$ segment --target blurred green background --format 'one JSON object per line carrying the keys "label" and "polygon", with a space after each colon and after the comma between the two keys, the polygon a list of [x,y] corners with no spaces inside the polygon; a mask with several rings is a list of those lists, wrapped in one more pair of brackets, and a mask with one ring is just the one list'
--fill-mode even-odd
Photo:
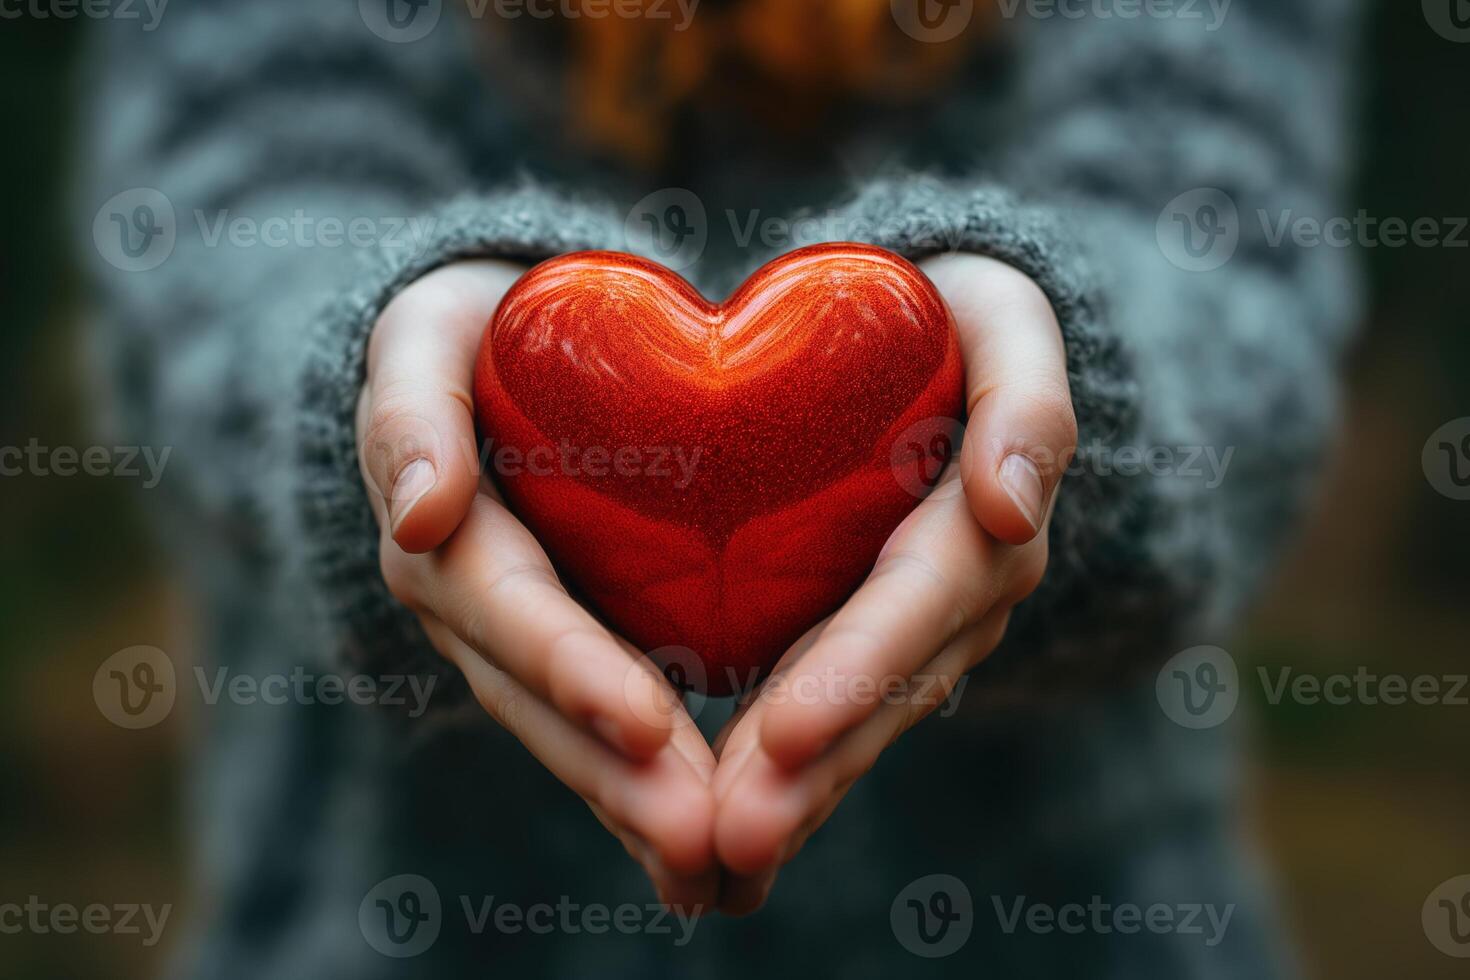
{"label": "blurred green background", "polygon": [[[0,476],[0,498],[7,521],[0,567],[0,901],[22,901],[33,892],[72,902],[177,902],[186,893],[182,767],[188,752],[184,720],[130,733],[107,723],[91,700],[91,676],[103,659],[120,648],[177,634],[185,617],[141,518],[134,481]],[[1470,666],[1470,506],[1434,493],[1421,471],[1420,448],[1441,423],[1470,414],[1470,249],[1378,248],[1361,252],[1373,299],[1364,334],[1350,365],[1351,393],[1339,452],[1316,514],[1233,650],[1245,671],[1262,664],[1326,673],[1367,668],[1410,675],[1464,673]],[[1470,707],[1269,705],[1257,683],[1245,685],[1254,743],[1248,813],[1277,878],[1306,973],[1322,978],[1465,977],[1470,964],[1439,954],[1424,937],[1419,908],[1436,884],[1470,870]],[[0,20],[0,113],[8,149],[0,158],[4,234],[0,243],[0,445],[87,445],[89,429],[78,333],[80,284],[67,251],[82,223],[65,209],[82,20]],[[1359,177],[1352,205],[1379,217],[1470,216],[1470,129],[1463,118],[1470,85],[1470,45],[1449,43],[1428,28],[1417,2],[1380,0],[1365,36]],[[169,943],[148,950],[134,936],[0,936],[0,977],[153,976]]]}

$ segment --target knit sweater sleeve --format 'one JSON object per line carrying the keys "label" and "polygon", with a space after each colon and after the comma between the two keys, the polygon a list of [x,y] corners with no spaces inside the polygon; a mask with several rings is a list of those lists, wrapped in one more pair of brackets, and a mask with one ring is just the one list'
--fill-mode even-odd
{"label": "knit sweater sleeve", "polygon": [[575,249],[614,246],[619,225],[601,210],[554,194],[510,173],[515,161],[495,158],[493,148],[517,145],[509,125],[484,98],[464,33],[445,25],[406,43],[360,16],[358,3],[196,2],[171,7],[152,31],[124,21],[100,24],[92,56],[82,203],[94,233],[88,248],[97,302],[92,316],[113,418],[147,444],[171,446],[163,530],[195,553],[222,552],[254,583],[287,583],[293,607],[328,624],[329,649],[291,654],[316,669],[383,674],[444,670],[409,614],[391,601],[378,572],[376,528],[357,466],[353,411],[363,375],[366,340],[378,313],[399,288],[440,264],[462,257],[493,256],[530,261]]}
{"label": "knit sweater sleeve", "polygon": [[[976,150],[970,171],[885,177],[868,183],[841,215],[844,229],[913,257],[960,249],[1000,258],[1030,275],[1050,297],[1061,322],[1080,430],[1079,455],[1063,483],[1051,531],[1051,564],[1040,590],[1020,607],[1004,646],[980,669],[992,690],[1007,698],[1052,697],[1125,681],[1181,647],[1219,641],[1264,575],[1309,491],[1331,433],[1338,357],[1354,323],[1354,287],[1344,251],[1279,235],[1283,220],[1336,216],[1345,177],[1345,78],[1356,5],[1315,0],[1234,0],[1219,22],[1200,4],[1201,20],[1175,17],[1057,16],[1015,23],[1014,83],[1000,121],[999,149]],[[931,138],[959,145],[980,116],[960,109],[938,120]]]}

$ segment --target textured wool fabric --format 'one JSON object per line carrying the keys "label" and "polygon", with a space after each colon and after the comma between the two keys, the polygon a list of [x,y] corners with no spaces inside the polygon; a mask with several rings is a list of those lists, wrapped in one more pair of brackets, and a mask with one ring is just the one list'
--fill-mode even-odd
{"label": "textured wool fabric", "polygon": [[[924,967],[890,931],[889,905],[908,881],[937,871],[960,877],[974,897],[975,929],[964,951],[928,966],[966,975],[1130,977],[1272,976],[1277,955],[1268,912],[1231,815],[1234,727],[1186,732],[1160,713],[1148,676],[1166,656],[1189,645],[1220,641],[1265,577],[1310,489],[1333,420],[1336,363],[1354,320],[1354,289],[1341,251],[1272,242],[1256,213],[1333,215],[1350,151],[1343,138],[1353,4],[1323,0],[1235,0],[1221,24],[1179,17],[1018,18],[923,112],[862,105],[816,122],[799,148],[766,140],[742,120],[700,115],[681,130],[678,172],[629,175],[587,158],[560,137],[562,120],[525,110],[546,94],[506,82],[538,52],[476,47],[485,33],[445,20],[424,38],[399,44],[374,34],[353,3],[200,0],[174,6],[151,33],[123,20],[99,23],[86,92],[82,225],[112,196],[145,187],[166,197],[178,235],[166,260],[147,271],[125,272],[94,247],[96,360],[110,418],[142,444],[174,447],[168,472],[150,505],[202,609],[197,647],[169,651],[179,661],[242,674],[409,674],[435,685],[425,713],[302,703],[201,708],[189,813],[196,867],[180,974],[197,977],[526,975],[889,976]],[[782,875],[767,910],[751,920],[703,923],[684,947],[657,935],[474,931],[461,903],[651,902],[640,873],[576,800],[481,712],[377,575],[378,537],[356,462],[353,415],[374,318],[396,292],[430,269],[463,257],[541,258],[585,247],[621,248],[632,204],[662,186],[696,194],[709,238],[701,262],[683,271],[715,297],[772,255],[820,238],[872,241],[914,258],[957,249],[992,255],[1028,272],[1050,296],[1064,331],[1082,455],[1063,485],[1051,534],[1051,569],[997,653],[976,671],[956,715],[924,723],[892,748]],[[1112,903],[1219,903],[1236,907],[1225,941],[1209,947],[1196,935],[1042,935],[1003,928],[1014,901],[1085,902],[1095,894]],[[377,954],[358,931],[358,908],[377,881],[406,872],[432,881],[444,906],[442,935],[425,955],[400,963]],[[1176,265],[1156,225],[1171,199],[1207,188],[1228,194],[1240,216],[1234,257],[1209,272]],[[1231,452],[1224,477],[1120,471],[1122,449]],[[218,231],[296,218],[370,221],[366,242],[331,246],[320,223],[275,245]],[[804,213],[812,235],[764,222]]]}

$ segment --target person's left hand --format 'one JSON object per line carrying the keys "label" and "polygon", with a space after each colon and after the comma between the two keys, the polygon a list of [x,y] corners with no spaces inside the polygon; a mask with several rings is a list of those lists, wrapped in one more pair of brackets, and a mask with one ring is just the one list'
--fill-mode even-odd
{"label": "person's left hand", "polygon": [[790,860],[888,746],[948,697],[962,675],[989,654],[1002,638],[1012,608],[1038,586],[1047,563],[1047,529],[1060,477],[1075,450],[1076,430],[1061,333],[1050,303],[1035,282],[1007,264],[974,255],[946,255],[922,264],[954,312],[965,363],[968,419],[962,451],[927,498],[895,530],[867,580],[842,608],[812,629],[784,655],[762,687],[748,698],[714,744],[719,761],[714,777],[716,852],[725,872],[720,908],[737,915],[762,905],[781,865]]}

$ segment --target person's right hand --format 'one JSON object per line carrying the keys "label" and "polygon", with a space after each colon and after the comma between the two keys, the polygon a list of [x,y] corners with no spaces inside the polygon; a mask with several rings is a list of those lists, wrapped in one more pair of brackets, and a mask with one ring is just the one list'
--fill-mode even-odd
{"label": "person's right hand", "polygon": [[481,336],[501,299],[524,269],[501,261],[465,261],[432,272],[405,289],[384,309],[369,339],[367,373],[357,410],[359,461],[379,524],[382,574],[391,593],[419,617],[432,644],[464,674],[481,706],[587,804],[649,874],[663,902],[687,908],[714,906],[720,881],[713,848],[714,803],[710,785],[716,759],[663,675],[568,595],[532,534],[507,510],[487,474],[482,476],[472,410],[472,378]]}

